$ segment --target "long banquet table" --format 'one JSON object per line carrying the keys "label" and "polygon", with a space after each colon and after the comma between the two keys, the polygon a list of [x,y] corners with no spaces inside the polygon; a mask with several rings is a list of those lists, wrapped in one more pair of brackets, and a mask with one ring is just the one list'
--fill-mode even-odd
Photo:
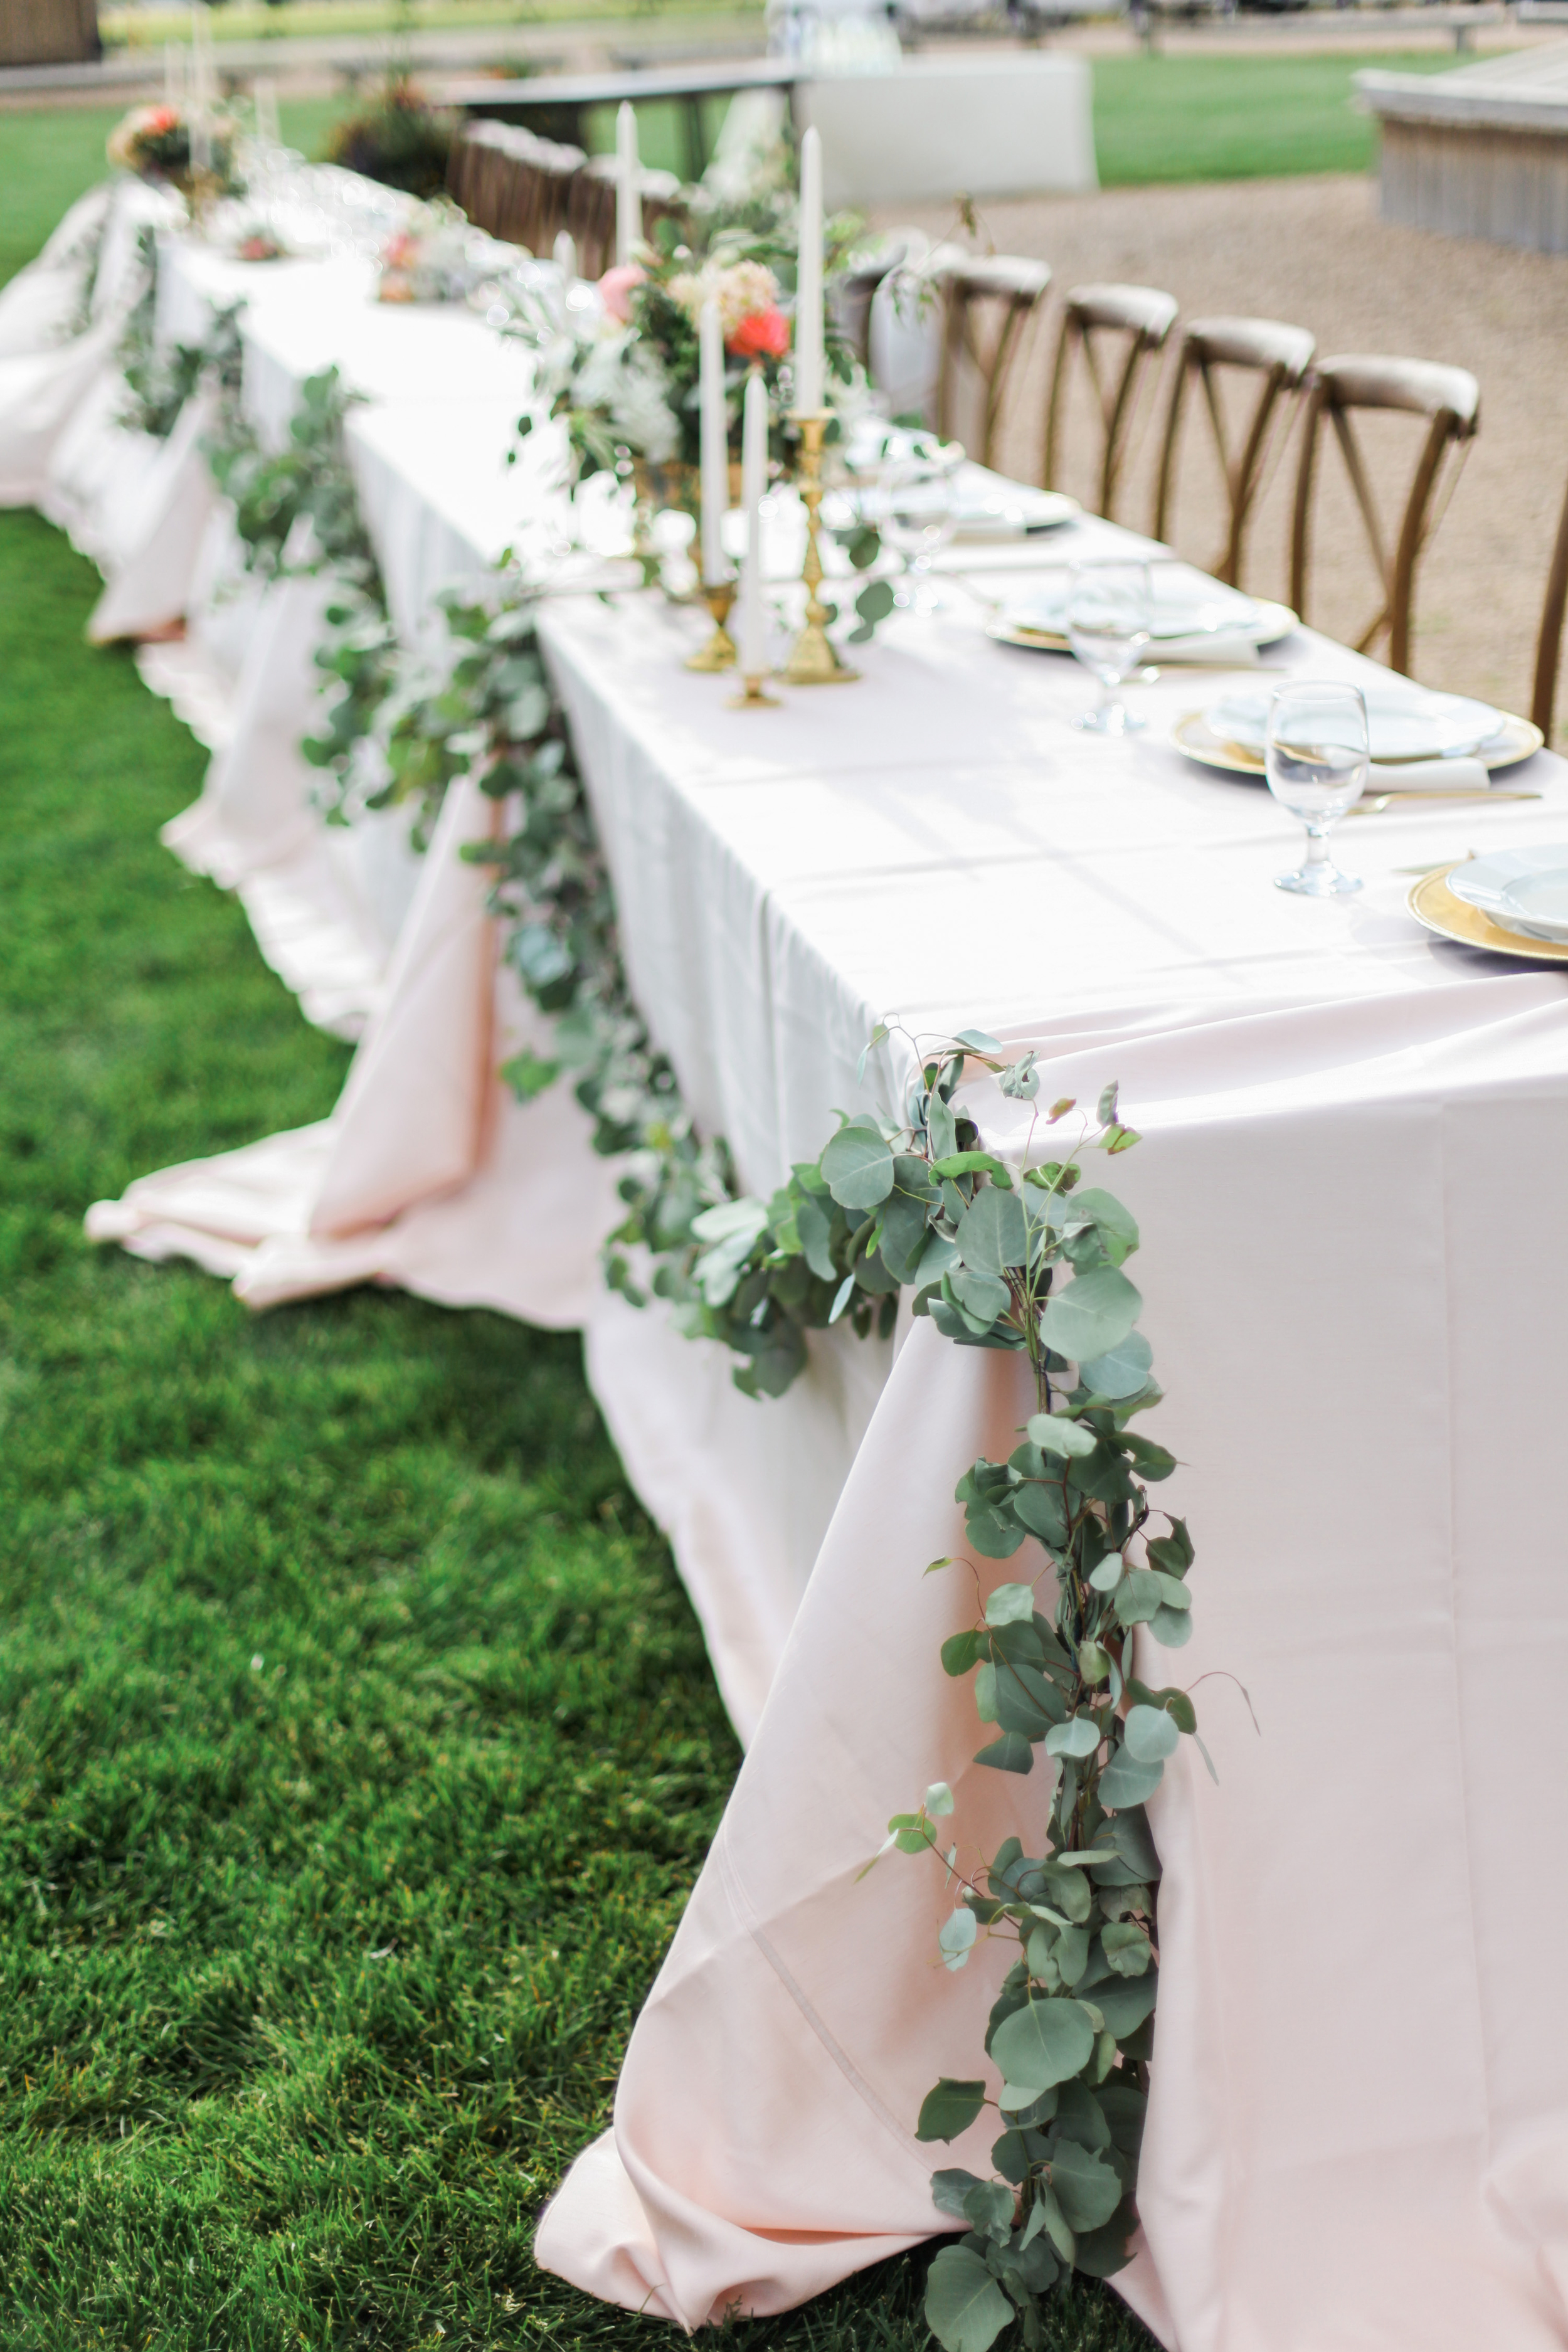
{"label": "long banquet table", "polygon": [[[1142,2242],[1119,2285],[1173,2352],[1536,2352],[1568,2342],[1568,2039],[1559,2028],[1558,1953],[1568,1912],[1568,1712],[1557,1703],[1568,1629],[1550,1476],[1568,1408],[1561,1170],[1568,1161],[1568,981],[1429,939],[1405,908],[1410,870],[1479,847],[1568,836],[1568,767],[1542,754],[1520,774],[1539,803],[1410,806],[1344,823],[1339,855],[1367,884],[1359,898],[1315,904],[1270,887],[1299,840],[1264,793],[1184,762],[1166,730],[1213,682],[1177,669],[1142,693],[1142,737],[1088,741],[1068,725],[1086,689],[1071,665],[990,643],[979,596],[1106,533],[1089,522],[1045,544],[975,553],[936,616],[900,615],[858,654],[860,684],[744,714],[682,666],[698,618],[645,593],[552,602],[542,630],[613,870],[636,996],[696,1113],[759,1191],[822,1147],[835,1111],[892,1095],[908,1061],[897,1035],[856,1068],[879,1016],[930,1034],[977,1024],[1040,1052],[1046,1092],[1090,1098],[1112,1077],[1145,1142],[1115,1174],[1144,1232],[1135,1270],[1166,1398],[1152,1426],[1182,1465],[1165,1496],[1194,1530],[1197,1633],[1180,1661],[1220,1777],[1212,1786],[1184,1752],[1150,1808],[1163,1861],[1159,2037],[1142,2171]],[[913,2141],[918,2103],[937,2074],[972,2073],[995,1970],[936,1966],[942,1878],[894,1854],[859,1879],[889,1816],[945,1777],[969,1851],[1038,1819],[1034,1783],[975,1769],[973,1701],[936,1654],[970,1612],[959,1580],[921,1571],[963,1539],[952,1483],[975,1454],[1005,1452],[1027,1405],[1008,1359],[950,1347],[923,1321],[884,1346],[826,1334],[805,1381],[777,1404],[738,1398],[721,1356],[599,1291],[593,1257],[611,1202],[569,1100],[504,1101],[493,1066],[531,1019],[494,971],[477,876],[452,853],[489,822],[477,793],[453,789],[338,1114],[323,1126],[138,1183],[95,1224],[150,1255],[189,1252],[257,1303],[367,1277],[584,1328],[594,1384],[637,1485],[669,1531],[749,1751],[713,1849],[629,2046],[610,2133],[580,2158],[541,2224],[539,2259],[592,2291],[683,2324],[784,2307],[945,2225],[929,2200],[932,2160],[989,2169],[983,2124],[946,2152]],[[503,468],[508,396],[412,364],[349,424],[350,447],[401,624],[417,629],[441,574],[489,562],[518,527],[523,488]],[[254,375],[398,342],[468,367],[474,322],[445,313],[374,323],[310,295],[321,335],[289,340],[283,276],[249,324]],[[1372,665],[1303,630],[1267,659],[1277,674],[1368,675]],[[968,1097],[994,1148],[1023,1150],[1021,1112],[982,1084]]]}

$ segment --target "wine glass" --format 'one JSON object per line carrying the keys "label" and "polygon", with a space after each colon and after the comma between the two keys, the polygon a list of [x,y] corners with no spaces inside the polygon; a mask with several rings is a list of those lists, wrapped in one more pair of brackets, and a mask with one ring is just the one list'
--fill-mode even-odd
{"label": "wine glass", "polygon": [[1151,643],[1152,611],[1152,584],[1146,562],[1090,562],[1074,567],[1070,577],[1066,629],[1073,655],[1100,680],[1100,701],[1073,721],[1080,729],[1120,736],[1142,729],[1145,720],[1129,711],[1117,690],[1137,672]]}
{"label": "wine glass", "polygon": [[951,467],[941,454],[928,449],[890,467],[880,487],[877,506],[880,533],[904,561],[908,582],[894,596],[900,608],[925,614],[938,609],[942,600],[930,585],[931,567],[956,533],[958,518]]}
{"label": "wine glass", "polygon": [[1283,687],[1272,697],[1268,716],[1265,752],[1268,785],[1274,797],[1305,824],[1308,839],[1307,857],[1299,870],[1276,877],[1277,887],[1295,893],[1319,897],[1350,894],[1363,887],[1361,880],[1340,872],[1329,857],[1328,832],[1363,793],[1369,770],[1369,736],[1365,699],[1360,689],[1347,683],[1306,681]]}

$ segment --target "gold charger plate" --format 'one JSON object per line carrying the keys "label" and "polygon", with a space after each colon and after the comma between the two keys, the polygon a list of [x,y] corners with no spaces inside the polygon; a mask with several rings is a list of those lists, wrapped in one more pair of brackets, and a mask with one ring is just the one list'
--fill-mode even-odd
{"label": "gold charger plate", "polygon": [[[1067,635],[1010,622],[1001,614],[987,625],[987,634],[997,641],[1030,649],[1056,652],[1071,652]],[[1279,642],[1298,625],[1298,616],[1290,608],[1267,600],[1255,600],[1259,613],[1261,633],[1255,641],[1260,650]],[[1160,667],[1159,646],[1151,645],[1148,666]],[[1165,667],[1173,668],[1185,666],[1179,656],[1166,659]],[[1197,665],[1220,668],[1222,665]]]}
{"label": "gold charger plate", "polygon": [[1428,930],[1458,942],[1511,958],[1548,963],[1568,963],[1568,941],[1561,944],[1522,937],[1496,924],[1481,910],[1457,897],[1447,887],[1447,876],[1467,860],[1458,860],[1418,877],[1407,895],[1407,905],[1417,920]]}
{"label": "gold charger plate", "polygon": [[[1209,729],[1201,711],[1193,711],[1177,719],[1172,730],[1172,740],[1185,756],[1209,767],[1262,781],[1266,772],[1262,758],[1246,747],[1223,740]],[[1523,718],[1506,713],[1506,724],[1499,738],[1479,756],[1490,773],[1516,765],[1542,749],[1545,740],[1541,730]],[[1436,799],[1444,796],[1434,793],[1424,797]]]}

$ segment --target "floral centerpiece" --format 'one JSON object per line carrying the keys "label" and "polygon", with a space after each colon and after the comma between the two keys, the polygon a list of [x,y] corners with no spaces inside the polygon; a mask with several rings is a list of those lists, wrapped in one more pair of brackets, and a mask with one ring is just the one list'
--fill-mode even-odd
{"label": "floral centerpiece", "polygon": [[418,209],[416,215],[388,239],[380,257],[376,299],[388,303],[463,301],[510,270],[517,254],[475,228],[455,205],[438,200]]}
{"label": "floral centerpiece", "polygon": [[[133,107],[117,124],[106,142],[110,163],[149,181],[171,184],[188,194],[192,177],[191,122],[188,110],[174,102]],[[234,155],[237,127],[231,117],[215,112],[208,117],[212,172],[221,190],[229,191],[235,186]]]}
{"label": "floral centerpiece", "polygon": [[[637,467],[663,469],[666,503],[687,504],[699,459],[699,320],[706,300],[718,302],[726,351],[726,405],[731,450],[739,456],[742,401],[746,375],[760,367],[772,394],[775,457],[784,457],[790,391],[795,238],[788,213],[781,204],[758,222],[755,208],[738,223],[696,210],[685,225],[662,220],[637,261],[609,269],[595,286],[563,287],[554,298],[537,293],[510,325],[537,348],[540,405],[547,415],[565,422],[577,477]],[[857,409],[865,404],[865,385],[845,345],[829,335],[834,406]],[[858,225],[846,219],[829,226],[828,266],[851,244]],[[524,433],[539,420],[536,415],[520,421]]]}

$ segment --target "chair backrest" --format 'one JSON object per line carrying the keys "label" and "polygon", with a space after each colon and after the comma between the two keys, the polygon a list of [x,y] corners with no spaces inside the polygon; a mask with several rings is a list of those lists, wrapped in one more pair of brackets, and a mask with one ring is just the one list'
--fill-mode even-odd
{"label": "chair backrest", "polygon": [[1554,710],[1557,677],[1560,665],[1565,609],[1568,605],[1568,494],[1564,497],[1557,530],[1537,643],[1537,653],[1531,717],[1550,743]]}
{"label": "chair backrest", "polygon": [[453,144],[448,169],[448,191],[476,225],[535,254],[548,252],[557,231],[566,224],[571,182],[587,162],[584,150],[542,139],[523,127],[485,120],[471,123]]}
{"label": "chair backrest", "polygon": [[830,320],[863,365],[868,364],[870,309],[878,288],[891,272],[903,265],[910,252],[910,239],[894,232],[877,245],[851,253],[845,268],[826,289]]}
{"label": "chair backrest", "polygon": [[937,403],[937,428],[943,437],[960,437],[971,457],[984,465],[992,462],[1007,382],[1024,347],[1026,329],[1038,312],[1051,283],[1051,271],[1045,262],[1012,256],[963,257],[944,263],[941,274],[945,310]]}
{"label": "chair backrest", "polygon": [[[1357,641],[1357,651],[1366,651],[1386,633],[1388,665],[1402,674],[1408,669],[1415,565],[1446,506],[1479,423],[1479,386],[1467,370],[1429,362],[1346,355],[1316,363],[1307,396],[1295,499],[1291,549],[1291,603],[1304,619],[1310,562],[1311,513],[1324,422],[1330,423],[1342,452],[1384,596],[1378,614]],[[1395,544],[1390,554],[1352,418],[1356,411],[1397,411],[1426,417],[1428,426],[1408,491]],[[1434,509],[1439,483],[1452,453],[1444,499]]]}
{"label": "chair backrest", "polygon": [[[1153,527],[1154,538],[1167,541],[1173,525],[1179,443],[1188,387],[1194,377],[1199,381],[1226,489],[1226,537],[1219,557],[1208,569],[1230,585],[1241,585],[1247,529],[1264,485],[1270,454],[1281,448],[1315,352],[1315,339],[1304,330],[1278,321],[1242,318],[1217,318],[1189,322],[1184,332],[1173,376],[1160,466]],[[1219,387],[1219,371],[1242,372],[1257,379],[1250,412],[1234,435],[1227,430]]]}
{"label": "chair backrest", "polygon": [[1116,283],[1073,288],[1066,296],[1050,384],[1047,419],[1043,482],[1047,488],[1058,488],[1064,415],[1075,352],[1080,352],[1100,413],[1102,436],[1099,473],[1098,511],[1111,518],[1143,379],[1164,348],[1179,306],[1173,297],[1156,289]]}

